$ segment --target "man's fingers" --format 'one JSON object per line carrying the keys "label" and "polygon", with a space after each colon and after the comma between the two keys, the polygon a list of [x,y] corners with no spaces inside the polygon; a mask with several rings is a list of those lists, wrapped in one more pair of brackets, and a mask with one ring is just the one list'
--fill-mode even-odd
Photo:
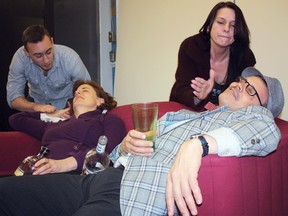
{"label": "man's fingers", "polygon": [[169,216],[173,216],[174,214],[174,202],[173,189],[169,173],[167,176],[166,185],[166,201],[168,213]]}

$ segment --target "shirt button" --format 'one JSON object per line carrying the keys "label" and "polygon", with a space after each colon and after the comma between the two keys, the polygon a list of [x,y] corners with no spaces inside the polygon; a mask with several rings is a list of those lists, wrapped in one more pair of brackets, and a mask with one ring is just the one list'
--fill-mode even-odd
{"label": "shirt button", "polygon": [[257,144],[255,143],[259,144],[260,143],[260,139],[258,138],[254,139],[252,139],[251,142],[251,144]]}
{"label": "shirt button", "polygon": [[77,145],[75,145],[74,148],[74,150],[77,150],[75,151],[79,150],[79,146]]}

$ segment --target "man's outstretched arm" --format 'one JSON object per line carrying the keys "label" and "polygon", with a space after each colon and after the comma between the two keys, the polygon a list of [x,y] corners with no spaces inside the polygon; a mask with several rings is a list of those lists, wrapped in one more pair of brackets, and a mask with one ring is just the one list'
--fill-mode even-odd
{"label": "man's outstretched arm", "polygon": [[52,113],[57,110],[56,109],[54,106],[47,104],[38,104],[34,102],[31,102],[27,100],[23,97],[19,97],[15,99],[11,102],[11,107],[16,110],[21,111],[25,111],[32,112],[37,111],[35,112]]}
{"label": "man's outstretched arm", "polygon": [[[202,196],[200,188],[197,180],[202,158],[203,150],[200,140],[198,138],[194,138],[185,142],[181,147],[171,168],[167,176],[166,199],[167,204],[168,214],[170,216],[174,215],[174,208],[176,204],[182,216],[189,215],[198,215],[197,206],[202,203]],[[204,135],[204,137],[208,143],[209,147],[209,154],[217,154],[217,146],[216,141],[212,137],[208,135]]]}

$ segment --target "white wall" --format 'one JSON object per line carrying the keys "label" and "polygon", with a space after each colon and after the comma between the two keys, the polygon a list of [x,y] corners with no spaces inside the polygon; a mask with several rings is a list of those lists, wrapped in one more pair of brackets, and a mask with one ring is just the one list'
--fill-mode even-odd
{"label": "white wall", "polygon": [[113,78],[112,67],[114,67],[114,63],[111,63],[110,60],[109,54],[111,50],[111,44],[108,39],[108,34],[110,30],[111,32],[111,2],[107,0],[99,0],[99,9],[100,27],[99,25],[100,33],[100,82],[101,86],[105,89],[105,91],[112,95],[114,94],[113,83]]}
{"label": "white wall", "polygon": [[255,1],[237,0],[236,2],[242,9],[245,14],[246,20],[250,28],[252,40],[251,47],[256,57],[257,62],[256,67],[265,74],[269,76],[276,77],[280,80],[283,88],[286,102],[284,109],[280,117],[288,121],[288,80],[287,76],[288,70],[288,58],[287,52],[288,48],[287,37],[288,32],[287,25],[288,15],[287,11],[288,5],[288,0],[279,0],[271,1],[267,0]]}
{"label": "white wall", "polygon": [[[174,82],[174,77],[177,65],[177,56],[179,45],[186,37],[196,34],[199,30],[213,6],[220,1],[204,0],[198,1],[192,0],[120,0],[118,7],[117,56],[116,68],[115,95],[119,105],[136,102],[155,101],[165,101],[169,99],[170,90]],[[281,80],[285,93],[287,89],[285,72],[286,66],[285,56],[288,46],[284,38],[288,31],[284,22],[288,19],[288,14],[283,11],[288,6],[288,2],[284,0],[276,0],[272,2],[267,0],[258,1],[244,0],[235,1],[241,8],[247,20],[252,36],[252,42],[251,47],[257,59],[257,67],[266,74],[277,77]],[[286,105],[281,118],[288,119],[288,113]]]}

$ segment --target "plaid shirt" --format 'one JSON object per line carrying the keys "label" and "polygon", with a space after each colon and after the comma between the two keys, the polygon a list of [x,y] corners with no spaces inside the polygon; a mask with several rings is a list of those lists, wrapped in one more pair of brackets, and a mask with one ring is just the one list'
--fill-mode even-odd
{"label": "plaid shirt", "polygon": [[[201,113],[196,113],[185,110],[166,113],[158,122],[158,128],[159,134],[157,138],[155,152],[149,157],[134,156],[129,156],[122,179],[120,197],[120,202],[122,215],[142,215],[167,215],[165,196],[166,184],[166,176],[170,169],[173,163],[181,144],[190,139],[190,136],[194,134],[208,134],[223,128],[228,128],[238,141],[240,152],[237,156],[243,156],[252,155],[263,156],[268,154],[276,149],[281,135],[279,130],[274,122],[271,112],[265,108],[258,106],[252,106],[235,111],[231,111],[228,107],[224,106],[213,111],[209,111]],[[116,148],[111,155],[111,159],[117,159],[119,148]],[[223,143],[216,139],[218,147]],[[236,144],[229,143],[231,147]],[[229,145],[223,148],[229,149]]]}

